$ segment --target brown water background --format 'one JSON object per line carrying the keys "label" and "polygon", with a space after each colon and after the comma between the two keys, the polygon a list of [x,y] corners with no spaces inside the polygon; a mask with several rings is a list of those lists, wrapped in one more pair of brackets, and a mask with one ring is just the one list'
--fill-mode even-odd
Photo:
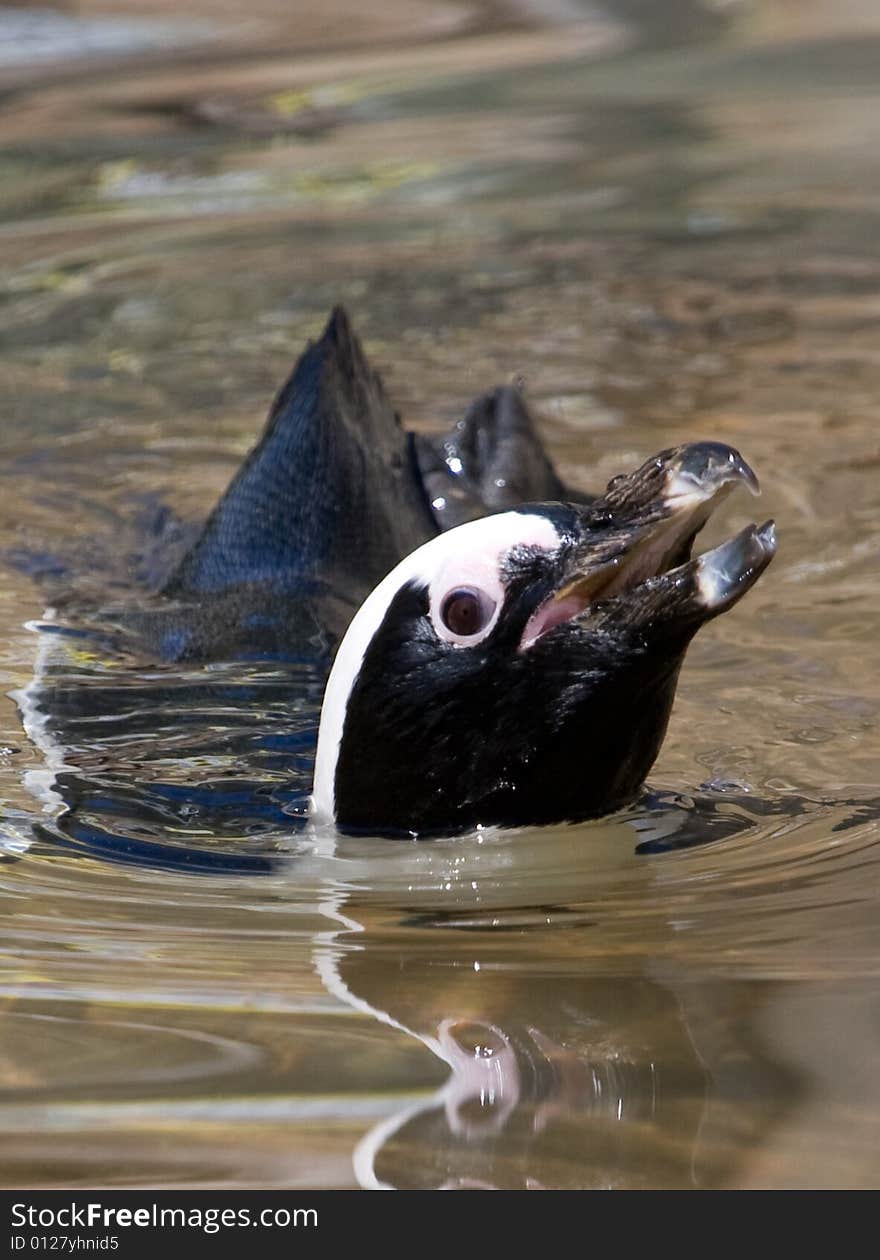
{"label": "brown water background", "polygon": [[[740,447],[765,483],[760,513],[779,521],[780,555],[753,593],[694,643],[653,785],[687,798],[705,784],[730,792],[737,834],[682,851],[637,856],[635,820],[406,846],[364,841],[292,854],[273,876],[197,877],[31,845],[31,824],[44,808],[29,788],[42,765],[11,699],[0,707],[0,792],[3,802],[0,1179],[5,1186],[877,1186],[880,1181],[880,831],[877,820],[880,586],[880,9],[870,0],[383,1],[380,5],[183,1],[81,2],[58,12],[0,8],[0,535],[6,551],[77,558],[74,581],[86,591],[115,590],[121,538],[146,499],[162,499],[193,520],[206,512],[255,438],[273,392],[335,301],[346,303],[407,422],[439,429],[492,384],[520,375],[566,478],[592,489],[670,443],[708,437]],[[107,735],[94,765],[137,777],[147,763],[194,783],[219,761],[180,747],[179,715],[170,709],[150,733]],[[0,584],[0,684],[13,692],[33,677],[41,587],[10,562]],[[735,500],[709,533],[716,539],[747,523],[753,505]],[[210,841],[198,819],[178,819],[177,834],[194,845]],[[84,653],[83,674],[110,668]]]}

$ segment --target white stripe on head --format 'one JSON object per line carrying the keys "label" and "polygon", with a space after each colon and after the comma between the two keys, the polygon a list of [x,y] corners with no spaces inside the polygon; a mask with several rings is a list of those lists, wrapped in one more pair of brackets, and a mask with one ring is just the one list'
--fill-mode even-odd
{"label": "white stripe on head", "polygon": [[348,702],[370,644],[381,625],[394,596],[408,583],[413,582],[430,589],[433,582],[447,571],[451,561],[460,558],[463,564],[491,570],[498,574],[503,556],[516,546],[531,546],[553,551],[560,545],[560,536],[548,517],[532,513],[506,512],[463,524],[430,540],[402,560],[369,595],[354,617],[341,643],[328,678],[321,711],[311,809],[313,816],[330,821],[335,819],[335,779]]}

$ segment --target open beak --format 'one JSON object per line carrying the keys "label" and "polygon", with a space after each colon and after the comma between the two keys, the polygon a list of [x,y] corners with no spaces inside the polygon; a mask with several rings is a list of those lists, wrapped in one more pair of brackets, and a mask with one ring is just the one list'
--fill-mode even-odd
{"label": "open beak", "polygon": [[775,524],[750,525],[734,538],[695,559],[690,558],[694,539],[720,504],[738,485],[760,494],[757,476],[737,451],[720,443],[704,442],[680,446],[660,453],[631,474],[614,478],[603,496],[581,511],[582,534],[567,557],[559,589],[534,613],[523,637],[523,649],[562,622],[597,617],[643,626],[673,619],[701,623],[730,607],[752,586],[776,553]]}

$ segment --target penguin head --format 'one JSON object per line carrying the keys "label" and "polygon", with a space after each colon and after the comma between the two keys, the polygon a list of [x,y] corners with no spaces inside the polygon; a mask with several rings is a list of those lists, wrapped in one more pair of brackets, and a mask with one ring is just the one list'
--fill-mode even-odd
{"label": "penguin head", "polygon": [[739,483],[757,492],[756,476],[734,449],[708,441],[663,451],[632,474],[614,478],[603,496],[589,504],[533,504],[461,525],[417,548],[374,589],[353,619],[332,666],[321,712],[312,813],[346,831],[396,835],[437,835],[484,825],[535,825],[600,816],[632,801],[660,750],[685,649],[701,625],[732,606],[754,583],[776,552],[773,523],[750,527],[712,551],[691,559],[692,542],[718,503]]}

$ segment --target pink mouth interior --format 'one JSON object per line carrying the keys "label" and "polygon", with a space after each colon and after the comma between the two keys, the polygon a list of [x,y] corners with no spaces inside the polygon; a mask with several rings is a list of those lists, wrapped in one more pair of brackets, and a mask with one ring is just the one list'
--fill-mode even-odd
{"label": "pink mouth interior", "polygon": [[585,598],[573,594],[559,600],[549,599],[533,613],[526,625],[521,643],[521,650],[525,650],[532,646],[540,637],[558,625],[575,617],[585,609],[589,601]]}
{"label": "pink mouth interior", "polygon": [[527,650],[541,637],[557,626],[577,616],[599,597],[609,598],[637,585],[649,577],[665,571],[669,557],[675,551],[683,536],[698,532],[709,513],[705,504],[700,504],[697,510],[662,525],[651,538],[633,548],[629,555],[615,557],[596,573],[593,580],[579,592],[575,591],[561,598],[551,597],[532,614],[525,628],[520,647],[521,652]]}
{"label": "pink mouth interior", "polygon": [[669,561],[685,538],[695,537],[720,501],[728,495],[733,487],[733,483],[726,483],[702,500],[690,489],[673,494],[671,501],[681,504],[674,516],[654,529],[653,535],[635,543],[628,554],[612,557],[579,592],[574,591],[560,598],[552,596],[532,614],[524,630],[519,650],[526,651],[541,637],[559,625],[576,617],[598,598],[611,598],[638,585],[650,577],[668,571]]}

